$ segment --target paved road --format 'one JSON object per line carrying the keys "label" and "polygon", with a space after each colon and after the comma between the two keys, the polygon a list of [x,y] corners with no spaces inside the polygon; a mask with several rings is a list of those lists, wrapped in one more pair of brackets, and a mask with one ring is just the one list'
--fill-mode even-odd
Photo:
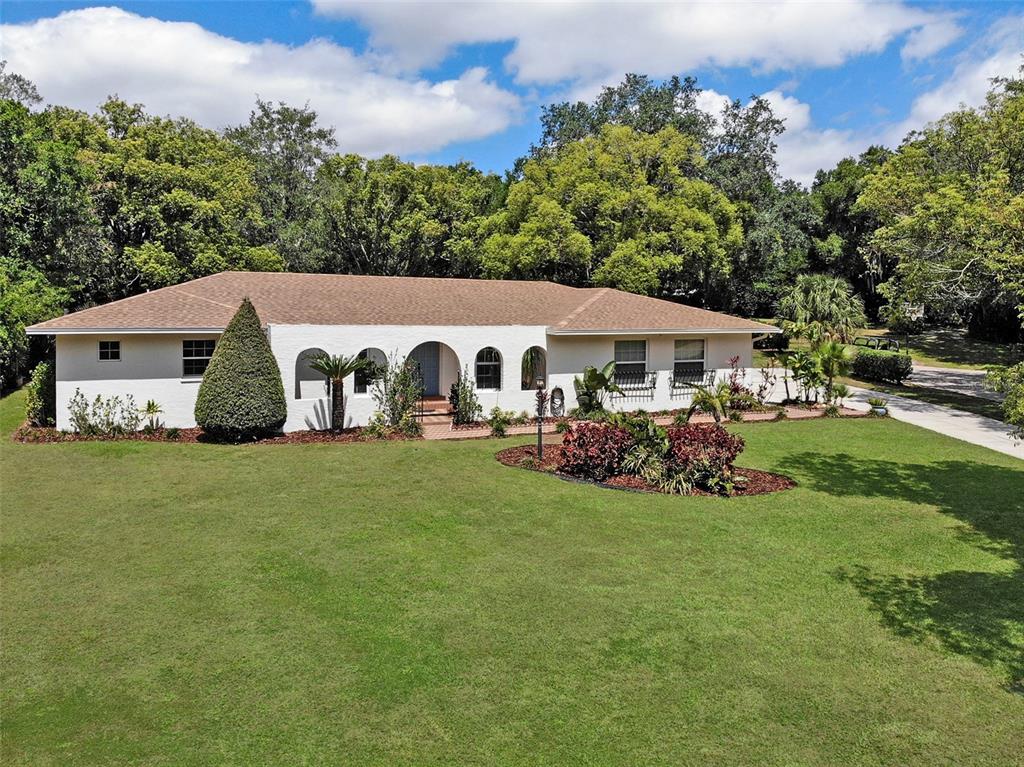
{"label": "paved road", "polygon": [[918,386],[945,390],[965,395],[997,401],[1003,400],[1002,395],[988,390],[984,387],[985,370],[943,368],[919,365],[915,364],[912,377],[905,382],[907,385]]}
{"label": "paved road", "polygon": [[850,387],[851,395],[846,402],[847,406],[856,409],[868,409],[867,399],[881,395],[886,401],[890,416],[899,420],[1019,458],[1024,460],[1024,442],[1012,440],[1010,427],[1000,421],[947,407],[895,396],[883,395],[873,391],[856,387]]}

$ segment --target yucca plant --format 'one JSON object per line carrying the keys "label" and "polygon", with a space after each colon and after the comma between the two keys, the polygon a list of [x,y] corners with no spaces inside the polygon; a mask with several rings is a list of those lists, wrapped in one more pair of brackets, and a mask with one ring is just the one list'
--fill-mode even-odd
{"label": "yucca plant", "polygon": [[144,407],[140,410],[140,414],[144,416],[148,419],[147,426],[150,431],[155,431],[161,427],[158,417],[163,411],[159,404],[154,400],[151,399],[146,402]]}
{"label": "yucca plant", "polygon": [[369,360],[357,356],[331,355],[324,353],[310,360],[309,367],[327,377],[331,385],[331,430],[337,432],[344,429],[344,379],[369,365]]}

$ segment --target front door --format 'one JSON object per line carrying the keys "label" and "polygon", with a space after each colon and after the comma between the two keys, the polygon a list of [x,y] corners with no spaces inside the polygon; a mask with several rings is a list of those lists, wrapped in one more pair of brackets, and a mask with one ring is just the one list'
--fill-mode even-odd
{"label": "front door", "polygon": [[426,342],[416,347],[410,354],[410,358],[416,362],[421,375],[424,389],[424,396],[439,396],[440,352],[440,346],[438,342]]}

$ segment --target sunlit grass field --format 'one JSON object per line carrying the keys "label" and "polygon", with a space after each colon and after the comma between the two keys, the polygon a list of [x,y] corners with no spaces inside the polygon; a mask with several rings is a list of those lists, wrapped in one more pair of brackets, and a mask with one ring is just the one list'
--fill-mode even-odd
{"label": "sunlit grass field", "polygon": [[0,614],[2,763],[12,765],[705,765],[1024,765],[1024,462],[886,419],[821,420],[732,426],[748,440],[740,464],[790,474],[800,486],[779,495],[734,499],[668,497],[610,491],[502,466],[492,456],[520,439],[339,445],[219,446],[134,443],[14,444],[8,437],[22,417],[22,395],[0,401]]}

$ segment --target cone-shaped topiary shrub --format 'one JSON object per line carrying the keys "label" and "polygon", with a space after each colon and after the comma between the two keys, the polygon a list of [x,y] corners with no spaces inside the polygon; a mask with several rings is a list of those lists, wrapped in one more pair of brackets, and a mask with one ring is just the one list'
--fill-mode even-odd
{"label": "cone-shaped topiary shrub", "polygon": [[236,441],[254,438],[280,430],[287,417],[287,405],[280,371],[256,312],[249,299],[245,298],[218,342],[199,389],[195,409],[195,418],[200,427],[216,438]]}

